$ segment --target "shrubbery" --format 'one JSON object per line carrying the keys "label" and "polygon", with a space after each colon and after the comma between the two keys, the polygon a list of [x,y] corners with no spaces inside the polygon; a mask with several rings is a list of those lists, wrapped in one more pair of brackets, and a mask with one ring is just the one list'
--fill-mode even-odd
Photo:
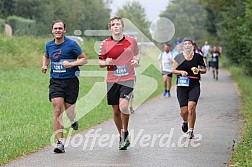
{"label": "shrubbery", "polygon": [[0,18],[0,32],[4,32],[5,30],[5,20]]}
{"label": "shrubbery", "polygon": [[6,21],[12,28],[13,34],[14,35],[22,36],[23,35],[35,35],[37,34],[36,29],[36,22],[35,20],[27,19],[21,17],[15,16],[9,16]]}

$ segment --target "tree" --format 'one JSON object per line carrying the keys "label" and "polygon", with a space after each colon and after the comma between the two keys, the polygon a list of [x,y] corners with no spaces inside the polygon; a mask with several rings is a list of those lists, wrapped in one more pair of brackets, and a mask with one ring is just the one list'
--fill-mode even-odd
{"label": "tree", "polygon": [[198,2],[198,0],[172,0],[174,1],[170,1],[170,3],[167,7],[165,11],[160,14],[160,17],[164,17],[169,19],[174,23],[176,31],[174,40],[178,37],[183,37],[181,38],[188,36],[192,37],[195,40],[201,42],[206,38],[208,37],[207,32],[204,27],[206,18],[206,13],[204,8]]}
{"label": "tree", "polygon": [[[252,75],[252,48],[251,43],[252,37],[251,32],[252,26],[251,21],[252,23],[252,2],[247,0],[220,0],[217,4],[215,0],[207,0],[209,1],[200,0],[201,4],[207,9],[208,20],[209,24],[207,24],[207,29],[211,35],[216,34],[216,38],[225,49],[225,54],[231,62],[244,68],[244,72],[248,74],[248,75]],[[213,25],[214,25],[215,30],[212,29]]]}
{"label": "tree", "polygon": [[111,0],[84,0],[86,1],[78,0],[71,0],[73,1],[65,0],[53,0],[55,1],[47,0],[42,1],[40,0],[1,0],[0,4],[1,9],[0,14],[5,20],[9,16],[15,15],[16,16],[22,17],[26,19],[32,19],[36,21],[37,27],[38,35],[45,35],[50,34],[51,30],[51,25],[54,20],[59,19],[63,20],[67,25],[67,29],[69,33],[73,34],[74,30],[78,29],[79,30],[84,31],[87,29],[105,29],[110,16],[110,10],[107,6],[107,4],[111,3]]}
{"label": "tree", "polygon": [[125,5],[121,8],[116,12],[117,16],[121,16],[120,17],[129,19],[146,37],[150,38],[149,29],[148,30],[150,23],[146,18],[145,10],[144,9],[139,2],[135,1],[134,1]]}
{"label": "tree", "polygon": [[1,0],[0,3],[0,18],[6,19],[8,16],[13,15],[14,11],[15,7],[14,9],[15,0]]}

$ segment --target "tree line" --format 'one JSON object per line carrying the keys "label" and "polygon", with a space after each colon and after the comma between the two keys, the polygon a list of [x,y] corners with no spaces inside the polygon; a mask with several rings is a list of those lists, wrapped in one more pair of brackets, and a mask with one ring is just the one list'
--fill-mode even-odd
{"label": "tree line", "polygon": [[[169,42],[173,44],[177,37],[191,36],[199,45],[203,45],[203,41],[208,40],[210,44],[223,46],[226,57],[234,64],[243,68],[245,73],[252,76],[252,47],[251,43],[252,37],[251,33],[252,27],[252,1],[248,0],[172,0],[167,4],[163,4],[166,6],[166,10],[160,13],[159,17],[164,17],[169,19],[174,23],[176,30],[175,37]],[[107,22],[110,17],[111,9],[108,7],[112,0],[57,0],[53,1],[49,0],[0,0],[0,19],[5,19],[10,16],[17,16],[36,21],[37,35],[41,36],[50,34],[52,21],[56,19],[62,19],[67,25],[68,32],[73,33],[74,30],[80,30],[83,32],[86,30],[102,30],[107,29]],[[130,1],[117,11],[116,15],[127,18],[148,37],[150,37],[149,28],[151,23],[147,20],[145,10],[138,1]]]}
{"label": "tree line", "polygon": [[175,36],[179,36],[182,37],[186,36],[190,36],[202,45],[204,40],[208,40],[212,45],[221,45],[224,49],[225,56],[230,60],[231,64],[241,67],[246,74],[252,76],[252,37],[251,33],[252,29],[252,1],[248,0],[172,0],[164,12],[159,15],[165,17],[173,21],[176,28],[176,32]]}
{"label": "tree line", "polygon": [[200,1],[205,8],[207,12],[207,23],[206,27],[208,31],[213,36],[225,46],[226,53],[231,62],[240,67],[244,69],[243,71],[248,75],[252,76],[252,41],[251,43],[252,37],[251,33],[252,29],[252,1],[248,0],[220,0],[217,2],[213,0],[206,1],[202,0]]}
{"label": "tree line", "polygon": [[66,23],[68,32],[72,33],[76,30],[81,30],[82,32],[86,30],[93,29],[102,29],[107,28],[107,22],[110,17],[110,13],[111,11],[108,6],[110,2],[109,0],[106,1],[102,0],[53,0],[55,1],[47,0],[0,0],[0,18],[6,19],[10,16],[18,16],[26,19],[35,20],[36,22],[37,35],[43,36],[44,35],[50,34],[52,21],[58,19],[62,19]]}

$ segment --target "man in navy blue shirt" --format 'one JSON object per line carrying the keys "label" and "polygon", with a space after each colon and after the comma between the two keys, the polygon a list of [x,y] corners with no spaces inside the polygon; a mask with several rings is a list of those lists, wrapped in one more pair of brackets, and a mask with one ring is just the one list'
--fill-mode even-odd
{"label": "man in navy blue shirt", "polygon": [[48,42],[45,47],[45,52],[43,56],[42,67],[42,73],[47,73],[47,68],[50,62],[51,67],[50,76],[49,95],[49,99],[52,103],[54,111],[54,116],[53,121],[55,133],[57,140],[58,140],[56,148],[54,150],[55,153],[65,153],[63,142],[63,131],[64,127],[62,121],[62,114],[65,109],[66,113],[69,118],[71,122],[71,126],[74,130],[78,130],[78,121],[76,120],[75,103],[76,103],[79,91],[79,81],[77,77],[80,71],[78,66],[81,66],[87,63],[87,58],[85,54],[76,42],[64,36],[66,32],[66,25],[60,19],[52,23],[52,32],[54,39]]}

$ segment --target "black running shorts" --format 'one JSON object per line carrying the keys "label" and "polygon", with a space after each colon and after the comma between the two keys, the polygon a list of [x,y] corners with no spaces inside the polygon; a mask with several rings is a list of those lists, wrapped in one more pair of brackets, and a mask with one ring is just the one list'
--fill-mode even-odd
{"label": "black running shorts", "polygon": [[161,72],[162,76],[165,75],[169,76],[167,77],[172,77],[173,72],[172,74],[172,72],[163,71]]}
{"label": "black running shorts", "polygon": [[183,86],[177,86],[177,98],[179,102],[180,107],[188,106],[188,102],[191,101],[192,101],[196,103],[197,103],[200,95],[200,86],[198,85],[196,86],[191,86],[187,87]]}
{"label": "black running shorts", "polygon": [[50,102],[53,98],[61,97],[65,99],[63,100],[67,103],[72,104],[76,103],[78,97],[79,89],[79,81],[77,77],[69,79],[56,79],[52,78],[50,79],[49,92],[49,98]]}
{"label": "black running shorts", "polygon": [[118,83],[112,83],[108,82],[107,85],[107,101],[108,105],[119,105],[119,99],[121,98],[129,100],[131,97],[133,92],[134,86],[134,82],[132,79],[131,81],[127,81]]}
{"label": "black running shorts", "polygon": [[217,62],[211,62],[211,67],[217,69],[219,69],[219,63]]}

